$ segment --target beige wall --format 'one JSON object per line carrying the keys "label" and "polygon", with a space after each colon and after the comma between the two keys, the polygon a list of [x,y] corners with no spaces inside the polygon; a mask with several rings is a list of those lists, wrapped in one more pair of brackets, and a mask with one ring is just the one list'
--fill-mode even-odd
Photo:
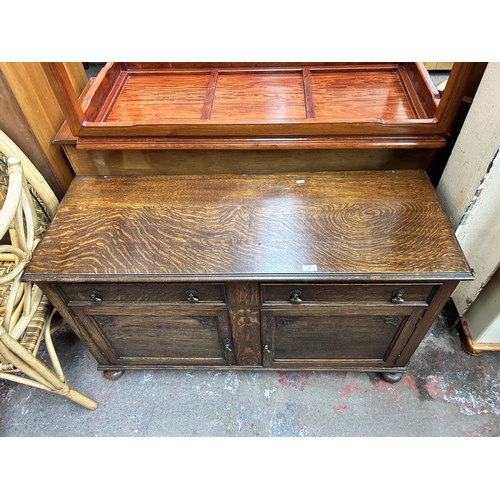
{"label": "beige wall", "polygon": [[437,194],[450,221],[470,265],[473,269],[475,278],[474,282],[464,282],[459,285],[452,296],[459,313],[463,315],[496,270],[500,262],[500,92],[500,63],[489,63],[486,69],[468,114],[437,188]]}

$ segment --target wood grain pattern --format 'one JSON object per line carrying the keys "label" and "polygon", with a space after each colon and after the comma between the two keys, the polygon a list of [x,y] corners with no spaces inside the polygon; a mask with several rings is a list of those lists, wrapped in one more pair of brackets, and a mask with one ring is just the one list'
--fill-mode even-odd
{"label": "wood grain pattern", "polygon": [[261,297],[259,283],[250,283],[242,281],[244,282],[229,282],[225,284],[225,287],[227,299],[227,303],[233,306],[247,306],[253,307],[261,305]]}
{"label": "wood grain pattern", "polygon": [[448,300],[459,281],[450,281],[445,283],[437,289],[429,307],[424,313],[413,334],[404,347],[395,361],[394,365],[403,367],[407,365],[411,357],[429,329],[431,328],[433,322]]}
{"label": "wood grain pattern", "polygon": [[[297,175],[254,176],[77,177],[27,270],[27,279],[48,280],[61,276],[66,280],[94,281],[101,276],[114,276],[119,280],[178,280],[189,276],[211,281],[285,276],[302,280],[308,278],[378,279],[392,275],[397,279],[433,280],[470,277],[469,269],[426,175],[419,171],[353,172]],[[317,265],[316,273],[304,271],[303,265]]]}
{"label": "wood grain pattern", "polygon": [[418,118],[412,107],[402,81],[396,71],[376,72],[365,71],[349,72],[339,72],[311,71],[312,90],[314,98],[315,110],[317,118],[326,120],[334,118],[340,120],[352,121],[356,120],[365,121],[403,121]]}
{"label": "wood grain pattern", "polygon": [[[100,115],[95,122],[110,122],[128,124],[152,124],[163,125],[169,123],[184,124],[185,120],[202,119],[201,111],[204,97],[209,90],[214,95],[212,112],[209,118],[212,123],[230,123],[303,122],[307,118],[318,118],[325,122],[345,121],[352,122],[363,122],[406,121],[417,118],[432,118],[432,113],[422,116],[416,114],[412,108],[407,85],[412,86],[412,78],[402,79],[399,74],[404,65],[390,64],[374,64],[352,66],[333,63],[322,68],[306,67],[229,68],[198,70],[162,68],[158,65],[153,69],[127,68],[123,63],[119,65],[122,71],[116,72],[114,63],[103,70],[112,74],[121,90],[95,88],[93,96],[103,100],[103,94],[109,92],[112,102],[106,106],[112,108],[109,115]],[[420,86],[420,94],[434,93],[431,81],[426,89]],[[210,74],[216,72],[218,76],[215,85],[208,86]],[[92,135],[82,130],[81,135]],[[127,74],[125,84],[122,76]]]}
{"label": "wood grain pattern", "polygon": [[65,320],[67,321],[71,328],[83,342],[87,348],[98,362],[104,364],[109,362],[109,358],[105,355],[101,345],[97,342],[95,337],[92,336],[91,330],[87,329],[78,316],[74,314],[66,307],[66,303],[61,297],[57,291],[57,288],[52,286],[50,283],[40,283],[40,287],[43,292]]}
{"label": "wood grain pattern", "polygon": [[[53,144],[54,137],[65,118],[61,110],[42,69],[40,63],[30,62],[21,63],[17,62],[0,62],[0,127],[33,162],[49,184],[60,201],[74,176],[74,174],[61,146]],[[87,79],[81,63],[66,63],[65,67],[75,91],[79,93],[84,89]]]}
{"label": "wood grain pattern", "polygon": [[249,122],[273,122],[302,120],[306,118],[306,110],[304,96],[303,80],[301,71],[289,72],[281,72],[277,71],[272,73],[221,73],[219,76],[211,119],[223,122],[238,122],[242,123]]}
{"label": "wood grain pattern", "polygon": [[184,361],[194,364],[227,364],[224,343],[225,338],[231,339],[227,310],[209,310],[199,307],[194,314],[190,308],[164,309],[158,307],[147,313],[143,307],[116,308],[104,306],[87,310],[88,318],[92,320],[111,346],[116,361],[126,359],[131,363],[136,362],[158,364],[178,364]]}
{"label": "wood grain pattern", "polygon": [[394,366],[394,360],[411,337],[416,321],[424,309],[416,307],[372,306],[370,307],[327,307],[307,306],[270,309],[262,311],[262,344],[268,343],[269,349],[263,352],[263,366],[279,369],[313,369],[329,367],[340,370],[344,366],[370,367],[380,369]]}
{"label": "wood grain pattern", "polygon": [[186,119],[202,119],[202,112],[204,107],[205,99],[210,80],[210,73],[157,75],[153,79],[150,74],[146,76],[134,75],[128,77],[108,116],[102,119],[108,122],[127,122],[131,124],[156,123],[162,123],[175,120],[179,117]]}
{"label": "wood grain pattern", "polygon": [[420,302],[426,303],[438,284],[419,284],[405,283],[403,288],[397,284],[379,284],[373,283],[365,285],[359,284],[313,284],[289,283],[285,284],[266,283],[261,286],[263,304],[275,305],[279,303],[285,303],[290,301],[290,292],[295,289],[300,289],[301,293],[300,298],[304,304],[312,304],[320,302],[338,303],[352,303],[361,304],[367,301],[371,302],[390,303],[396,291],[404,288],[402,296],[405,302]]}
{"label": "wood grain pattern", "polygon": [[172,284],[144,283],[139,285],[125,284],[115,285],[117,284],[102,283],[98,285],[86,284],[62,284],[58,287],[68,303],[87,303],[92,302],[91,291],[95,293],[103,304],[122,302],[150,302],[156,305],[163,303],[186,304],[188,296],[187,291],[194,290],[195,294],[199,304],[212,303],[224,304],[224,284],[212,284],[185,282]]}
{"label": "wood grain pattern", "polygon": [[260,317],[260,312],[258,309],[238,308],[230,308],[229,313],[231,324],[232,336],[234,343],[236,361],[239,366],[261,366],[260,326],[261,328]]}
{"label": "wood grain pattern", "polygon": [[[324,360],[347,359],[383,360],[396,333],[404,317],[403,312],[388,314],[368,315],[366,311],[357,311],[355,316],[342,315],[336,316],[330,311],[326,314],[318,314],[317,310],[303,310],[299,311],[293,311],[277,310],[273,311],[275,325],[274,338],[274,362],[290,360]],[[344,333],[351,332],[350,336]]]}

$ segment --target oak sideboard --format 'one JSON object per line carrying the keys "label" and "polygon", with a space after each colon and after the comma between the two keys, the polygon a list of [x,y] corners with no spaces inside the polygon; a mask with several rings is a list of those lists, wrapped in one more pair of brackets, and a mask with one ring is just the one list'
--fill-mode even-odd
{"label": "oak sideboard", "polygon": [[438,93],[422,63],[108,63],[79,97],[75,95],[63,63],[41,63],[66,119],[54,142],[62,146],[76,174],[49,229],[29,264],[25,278],[38,284],[89,349],[108,378],[118,378],[125,370],[178,368],[276,370],[352,370],[380,372],[390,383],[400,379],[414,352],[459,282],[473,277],[425,171],[436,150],[444,146],[451,123],[461,101],[474,63],[455,63],[446,90]]}
{"label": "oak sideboard", "polygon": [[36,281],[91,351],[101,368],[111,379],[130,369],[182,368],[329,370],[379,371],[389,381],[399,380],[416,348],[460,280],[472,279],[470,270],[424,171],[337,172],[271,175],[77,176],[71,185],[52,224],[30,263],[25,279]]}

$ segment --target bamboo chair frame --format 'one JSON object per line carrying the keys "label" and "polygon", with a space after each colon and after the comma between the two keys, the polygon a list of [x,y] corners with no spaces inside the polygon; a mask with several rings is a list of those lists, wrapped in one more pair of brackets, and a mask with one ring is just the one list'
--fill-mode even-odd
{"label": "bamboo chair frame", "polygon": [[[95,410],[98,406],[96,402],[72,389],[69,385],[63,372],[52,341],[52,334],[64,324],[64,320],[53,323],[56,311],[36,284],[22,281],[24,271],[47,226],[57,210],[58,201],[49,186],[30,161],[4,133],[0,130],[0,161],[8,166],[8,174],[2,167],[2,181],[8,180],[8,188],[6,193],[0,188],[0,243],[5,240],[0,246],[0,290],[1,294],[0,307],[0,378],[1,378],[62,395],[90,410]],[[37,353],[43,339],[52,367],[43,361]]]}

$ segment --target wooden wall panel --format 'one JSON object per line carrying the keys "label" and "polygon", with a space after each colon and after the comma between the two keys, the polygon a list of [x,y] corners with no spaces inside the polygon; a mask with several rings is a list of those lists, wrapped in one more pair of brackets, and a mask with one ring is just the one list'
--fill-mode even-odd
{"label": "wooden wall panel", "polygon": [[[43,175],[60,200],[63,196],[74,176],[71,166],[61,146],[52,144],[55,136],[64,121],[64,117],[55,96],[41,67],[39,62],[0,62],[0,127],[18,146],[30,159]],[[76,92],[80,94],[88,81],[82,63],[65,63]]]}
{"label": "wooden wall panel", "polygon": [[427,169],[435,153],[435,149],[393,149],[389,148],[371,149],[275,150],[200,150],[87,150],[79,149],[73,144],[62,144],[76,175],[150,175],[167,174],[171,175],[186,174],[221,174],[225,173],[240,174],[335,171],[347,170],[406,169]]}

